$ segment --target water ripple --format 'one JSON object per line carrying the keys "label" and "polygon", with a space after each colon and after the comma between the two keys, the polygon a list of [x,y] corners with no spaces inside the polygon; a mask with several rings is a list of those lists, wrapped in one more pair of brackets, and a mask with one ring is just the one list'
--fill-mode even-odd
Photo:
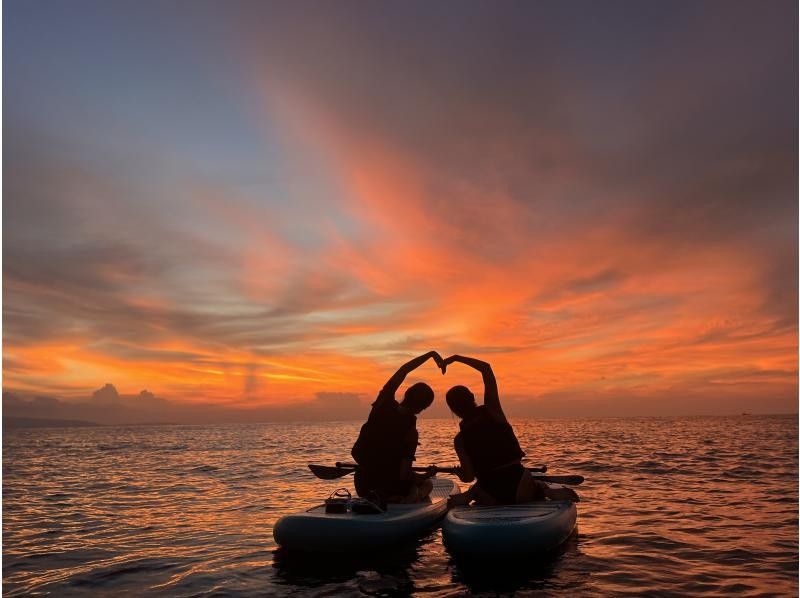
{"label": "water ripple", "polygon": [[[492,595],[517,592],[521,595],[744,595],[797,595],[798,544],[797,423],[795,417],[745,417],[522,421],[513,422],[531,464],[547,463],[552,473],[580,473],[588,478],[580,488],[579,530],[558,552],[538,560],[489,566],[457,560],[443,548],[439,530],[409,547],[367,557],[300,558],[277,551],[271,535],[273,521],[288,512],[304,509],[353,479],[326,482],[315,479],[305,467],[309,461],[325,463],[346,459],[361,422],[219,426],[170,426],[6,431],[3,442],[3,590],[6,595],[77,595],[84,593],[187,596],[238,596],[276,594],[307,596],[387,596],[423,593],[431,596]],[[419,463],[455,463],[451,439],[457,428],[452,420],[421,420]]]}

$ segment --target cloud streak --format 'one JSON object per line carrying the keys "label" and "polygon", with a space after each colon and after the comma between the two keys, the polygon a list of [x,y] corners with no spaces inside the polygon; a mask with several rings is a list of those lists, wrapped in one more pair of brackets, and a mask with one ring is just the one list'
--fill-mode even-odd
{"label": "cloud streak", "polygon": [[[458,14],[428,6],[397,6],[385,11],[347,3],[315,10],[244,3],[223,16],[200,4],[192,25],[211,34],[204,42],[165,15],[166,31],[153,44],[179,39],[187,61],[217,49],[199,80],[186,73],[185,88],[209,91],[202,105],[180,116],[206,135],[203,153],[178,126],[162,128],[167,144],[146,157],[138,153],[137,123],[149,130],[153,122],[107,117],[123,134],[101,147],[87,130],[61,129],[24,101],[44,91],[18,77],[9,98],[7,138],[18,151],[7,158],[4,227],[4,373],[7,389],[79,399],[106,379],[127,387],[148,386],[162,396],[189,404],[211,401],[238,408],[307,402],[322,392],[373,395],[400,362],[429,348],[479,355],[493,362],[504,392],[532,415],[550,398],[573,397],[561,411],[614,412],[639,401],[660,414],[673,396],[689,397],[680,409],[724,410],[724,395],[746,410],[795,410],[797,330],[796,88],[788,83],[796,69],[795,5],[776,2],[767,11],[742,1],[721,21],[706,5],[594,7],[540,4],[487,12],[483,5],[464,5]],[[124,40],[108,47],[141,87],[179,74],[173,63],[144,76]],[[65,66],[98,66],[90,34]],[[10,68],[11,75],[38,67],[33,56]],[[221,92],[210,82],[215,76],[236,79]],[[51,32],[40,24],[30,34],[43,42]],[[230,133],[219,139],[219,115]],[[32,18],[12,10],[10,20]],[[112,9],[99,20],[120,18]],[[222,166],[209,169],[209,154]],[[50,93],[66,98],[68,87]]]}

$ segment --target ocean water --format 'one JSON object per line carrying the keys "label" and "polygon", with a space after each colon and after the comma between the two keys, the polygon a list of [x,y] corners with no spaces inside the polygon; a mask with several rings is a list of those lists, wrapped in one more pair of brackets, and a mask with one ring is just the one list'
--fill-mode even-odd
{"label": "ocean water", "polygon": [[[6,430],[3,439],[3,594],[8,595],[199,595],[396,596],[415,594],[438,596],[513,594],[610,596],[655,594],[667,596],[798,595],[798,429],[796,416],[512,421],[532,464],[547,463],[551,472],[584,474],[576,533],[555,553],[524,562],[486,568],[457,561],[442,546],[440,532],[435,530],[414,545],[364,557],[301,558],[276,550],[271,526],[281,515],[312,506],[345,482],[317,481],[305,467],[308,462],[327,464],[346,459],[361,422]],[[419,464],[453,464],[452,438],[457,426],[452,420],[420,420]]]}

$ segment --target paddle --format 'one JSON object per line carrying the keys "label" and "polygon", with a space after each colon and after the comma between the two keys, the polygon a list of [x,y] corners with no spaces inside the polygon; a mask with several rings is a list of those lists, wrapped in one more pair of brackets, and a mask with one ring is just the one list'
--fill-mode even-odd
{"label": "paddle", "polygon": [[[328,466],[309,464],[308,467],[316,477],[325,480],[331,480],[340,478],[355,472],[357,468],[357,464],[343,464],[337,463],[336,466]],[[411,467],[415,471],[426,471],[430,468],[422,467]],[[450,471],[446,471],[441,468],[435,468],[436,472],[449,473],[453,473]]]}
{"label": "paddle", "polygon": [[[437,472],[444,473],[455,473],[455,468],[451,467],[440,467],[433,465],[428,467],[420,466],[415,466],[410,469],[421,472],[428,471],[432,466]],[[340,468],[357,469],[358,465],[354,463],[348,463],[336,462],[335,465]],[[532,467],[527,469],[533,473],[545,473],[548,467],[545,465],[539,467]]]}
{"label": "paddle", "polygon": [[354,472],[356,469],[348,469],[336,467],[312,464],[308,464],[309,468],[314,475],[320,479],[327,480],[331,480],[340,478]]}
{"label": "paddle", "polygon": [[[312,464],[307,465],[312,473],[317,477],[324,480],[331,480],[340,478],[354,472],[357,468],[357,464],[341,463],[337,463],[335,467]],[[535,478],[542,481],[567,485],[580,485],[584,480],[583,476],[577,475],[534,475]],[[436,473],[441,473],[456,474],[456,468],[452,467],[443,467],[431,466]],[[427,471],[431,468],[425,467],[411,467],[415,471]],[[547,470],[545,465],[542,468],[530,469],[534,473],[543,469]]]}

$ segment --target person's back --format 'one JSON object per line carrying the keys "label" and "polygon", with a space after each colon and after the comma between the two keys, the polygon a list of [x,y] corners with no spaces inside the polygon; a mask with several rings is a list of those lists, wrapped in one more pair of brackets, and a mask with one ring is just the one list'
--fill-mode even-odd
{"label": "person's back", "polygon": [[485,406],[477,406],[471,418],[460,422],[460,435],[463,439],[464,447],[474,466],[477,479],[498,468],[521,460],[525,454],[521,449],[519,443],[511,425],[505,420],[500,420],[491,414]]}
{"label": "person's back", "polygon": [[484,406],[477,406],[471,416],[460,423],[460,431],[455,441],[469,458],[474,469],[475,477],[480,488],[491,496],[497,503],[512,504],[516,502],[519,483],[525,472],[520,460],[526,455],[521,449],[512,427],[505,419],[499,419]]}
{"label": "person's back", "polygon": [[[399,405],[393,396],[383,399],[379,398],[375,402],[366,422],[362,425],[358,438],[351,451],[353,457],[360,466],[373,469],[379,467],[389,466],[405,457],[414,457],[416,446],[416,418],[413,414],[401,412]],[[414,437],[414,446],[410,446],[410,438]]]}
{"label": "person's back", "polygon": [[351,453],[359,468],[355,477],[356,490],[359,495],[368,498],[379,498],[382,503],[394,496],[408,494],[410,487],[410,481],[403,479],[404,464],[415,459],[418,434],[416,430],[416,416],[401,409],[394,396],[383,397],[380,394],[371,411],[367,421],[362,427]]}

